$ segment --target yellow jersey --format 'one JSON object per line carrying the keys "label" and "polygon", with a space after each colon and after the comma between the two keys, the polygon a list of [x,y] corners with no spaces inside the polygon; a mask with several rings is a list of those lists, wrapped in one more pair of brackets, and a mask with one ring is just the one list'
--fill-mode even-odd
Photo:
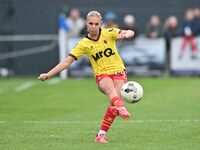
{"label": "yellow jersey", "polygon": [[78,59],[85,54],[88,58],[90,62],[94,72],[94,75],[108,74],[109,75],[126,70],[123,62],[117,50],[116,46],[116,42],[115,42],[120,31],[121,30],[117,28],[103,29],[105,28],[101,29],[100,30],[99,35],[97,40],[90,39],[88,36],[86,36],[78,42],[76,46],[72,49],[69,55],[75,58],[76,61]]}

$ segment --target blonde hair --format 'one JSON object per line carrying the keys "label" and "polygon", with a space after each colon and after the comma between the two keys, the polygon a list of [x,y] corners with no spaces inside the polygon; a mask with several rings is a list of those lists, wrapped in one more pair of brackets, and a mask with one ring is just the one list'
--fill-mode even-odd
{"label": "blonde hair", "polygon": [[90,17],[95,16],[99,18],[101,21],[102,19],[102,18],[101,14],[97,11],[93,10],[94,11],[90,11],[87,15],[87,19]]}

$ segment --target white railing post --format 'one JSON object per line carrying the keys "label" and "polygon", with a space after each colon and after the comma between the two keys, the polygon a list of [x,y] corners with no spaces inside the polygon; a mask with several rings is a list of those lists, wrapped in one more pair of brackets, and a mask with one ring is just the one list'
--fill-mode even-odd
{"label": "white railing post", "polygon": [[[66,54],[68,50],[68,35],[67,31],[69,30],[69,26],[68,25],[65,21],[65,15],[63,14],[61,14],[59,18],[59,31],[58,35],[59,33],[58,37],[59,51],[59,60],[61,61],[65,59],[66,58]],[[62,79],[66,79],[68,77],[68,73],[66,68],[65,70],[63,70],[60,74],[60,78]]]}

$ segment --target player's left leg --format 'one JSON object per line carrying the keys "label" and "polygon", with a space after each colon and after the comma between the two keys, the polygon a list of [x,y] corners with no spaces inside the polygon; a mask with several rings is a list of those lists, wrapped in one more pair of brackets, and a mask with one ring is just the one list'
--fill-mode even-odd
{"label": "player's left leg", "polygon": [[[127,73],[125,71],[112,75],[113,82],[116,90],[121,100],[124,100],[121,97],[121,89],[123,85],[123,84],[127,82]],[[113,112],[114,116],[115,114],[120,116],[126,119],[129,119],[130,118],[130,114],[126,109],[125,105],[124,105],[121,107],[111,106],[111,111]]]}
{"label": "player's left leg", "polygon": [[[130,115],[126,110],[124,106],[124,100],[121,98],[120,93],[121,92],[117,92],[116,87],[116,85],[114,83],[114,79],[112,75],[109,76],[104,78],[102,78],[98,84],[99,88],[107,95],[110,101],[111,105],[111,112],[113,112],[113,115],[118,115],[125,119],[129,119]],[[121,110],[123,111],[118,111]],[[125,113],[126,112],[128,113]]]}
{"label": "player's left leg", "polygon": [[121,89],[123,85],[124,84],[128,81],[127,80],[123,78],[122,79],[118,78],[113,80],[115,88],[119,96],[120,94],[121,96]]}

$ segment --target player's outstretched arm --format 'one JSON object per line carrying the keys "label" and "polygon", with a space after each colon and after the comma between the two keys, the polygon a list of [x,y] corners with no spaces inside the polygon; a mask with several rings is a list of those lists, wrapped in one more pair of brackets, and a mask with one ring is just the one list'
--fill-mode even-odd
{"label": "player's outstretched arm", "polygon": [[38,78],[39,79],[42,81],[44,81],[50,78],[63,70],[68,68],[75,59],[73,57],[69,56],[66,58],[57,65],[47,73],[41,73]]}
{"label": "player's outstretched arm", "polygon": [[132,38],[134,35],[135,34],[134,31],[130,30],[121,30],[119,34],[118,35],[117,39],[120,40]]}

